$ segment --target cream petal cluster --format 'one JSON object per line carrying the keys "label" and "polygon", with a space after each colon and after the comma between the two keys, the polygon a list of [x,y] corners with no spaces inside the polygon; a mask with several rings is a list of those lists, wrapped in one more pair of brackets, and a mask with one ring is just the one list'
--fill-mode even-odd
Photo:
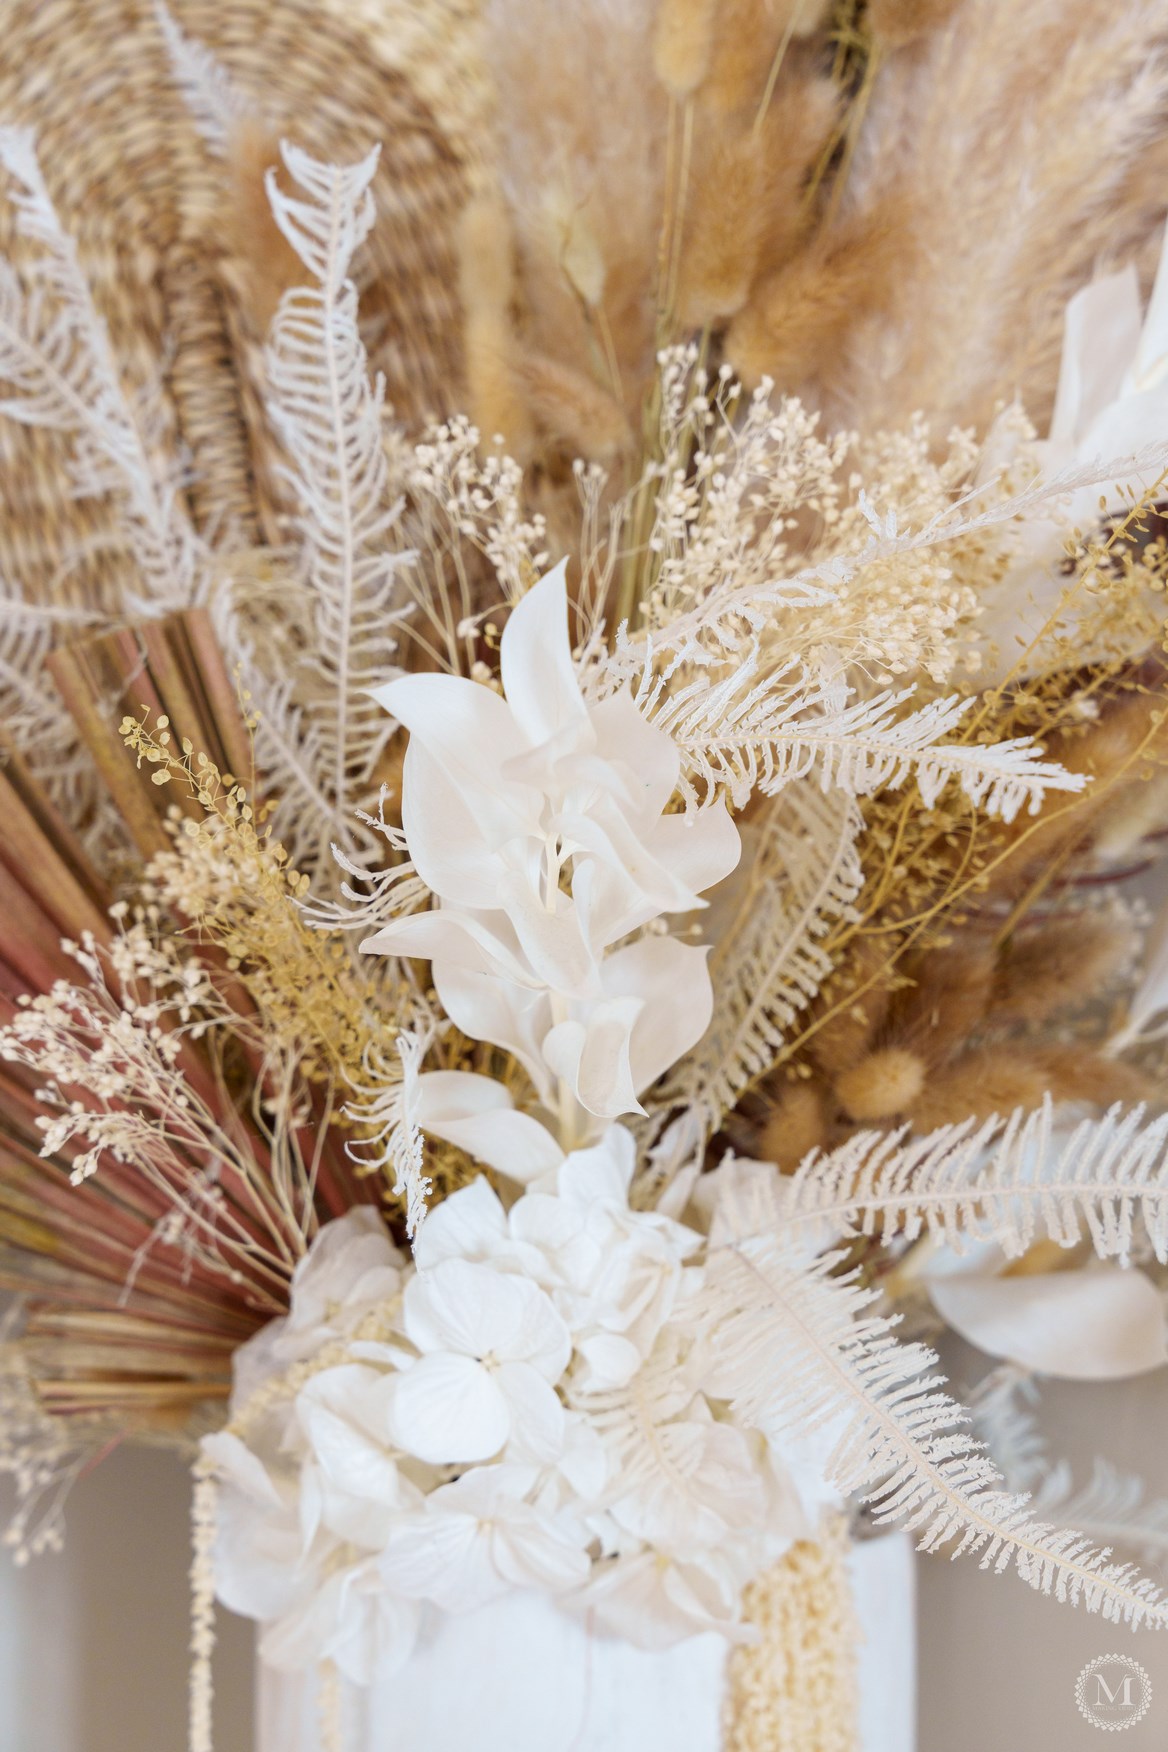
{"label": "cream petal cluster", "polygon": [[712,996],[705,949],[645,928],[701,907],[701,893],[732,871],[741,853],[738,833],[722,805],[693,816],[668,811],[678,780],[679,754],[669,736],[647,724],[627,689],[594,703],[583,697],[571,649],[563,563],[524,596],[507,621],[500,652],[503,695],[477,682],[437,674],[404,675],[376,691],[375,696],[410,732],[403,773],[402,818],[411,858],[439,903],[430,911],[395,920],[365,941],[365,950],[429,960],[442,1008],[466,1035],[505,1047],[523,1063],[546,1109],[563,1114],[566,1101],[580,1110],[576,1139],[598,1130],[594,1123],[639,1110],[637,1096],[702,1035],[710,1019]]}
{"label": "cream petal cluster", "polygon": [[701,1335],[704,1235],[658,1212],[629,1207],[636,1146],[626,1129],[612,1125],[594,1145],[558,1157],[508,1206],[483,1178],[445,1199],[419,1233],[413,1265],[402,1262],[372,1211],[354,1211],[324,1228],[295,1274],[290,1311],[240,1352],[231,1423],[203,1445],[218,1477],[222,1518],[216,1582],[226,1604],[261,1621],[264,1660],[287,1668],[326,1657],[358,1684],[408,1658],[427,1613],[468,1611],[511,1589],[538,1589],[591,1616],[599,1628],[656,1648],[709,1628],[739,1635],[742,1587],[813,1524],[814,1508],[763,1436],[729,1421]]}

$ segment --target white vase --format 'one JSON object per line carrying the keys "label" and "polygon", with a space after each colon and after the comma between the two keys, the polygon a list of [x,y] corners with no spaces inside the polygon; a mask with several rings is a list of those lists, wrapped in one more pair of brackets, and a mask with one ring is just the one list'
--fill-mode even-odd
{"label": "white vase", "polygon": [[[360,1694],[347,1687],[343,1700],[344,1752],[719,1752],[725,1641],[713,1635],[701,1635],[662,1653],[646,1653],[627,1643],[591,1634],[585,1622],[559,1611],[544,1596],[519,1593],[474,1613],[440,1618],[405,1667]],[[912,1543],[905,1535],[892,1535],[857,1546],[848,1560],[863,1637],[860,1653],[860,1752],[913,1752],[915,1741],[915,1627]],[[260,1666],[257,1752],[321,1752],[316,1679],[311,1675],[278,1673]]]}

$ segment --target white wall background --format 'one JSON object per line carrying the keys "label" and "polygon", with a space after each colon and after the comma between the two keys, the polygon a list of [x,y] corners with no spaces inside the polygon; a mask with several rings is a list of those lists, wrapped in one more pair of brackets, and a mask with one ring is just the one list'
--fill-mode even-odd
{"label": "white wall background", "polygon": [[[18,1572],[0,1557],[0,1749],[4,1752],[185,1752],[187,1482],[181,1463],[164,1453],[119,1451],[78,1487],[70,1504],[67,1552]],[[1101,1752],[1108,1742],[1075,1712],[1074,1677],[1089,1658],[1112,1650],[1133,1651],[1152,1675],[1155,1699],[1147,1719],[1124,1735],[1123,1752],[1163,1752],[1168,1745],[1168,1635],[1129,1631],[1032,1594],[1015,1579],[982,1574],[973,1563],[926,1559],[919,1563],[919,1752]],[[1097,1387],[1049,1386],[1044,1395],[1044,1416],[1055,1451],[1068,1454],[1086,1478],[1097,1451],[1146,1476],[1154,1489],[1168,1496],[1168,1370],[1138,1382]],[[251,1629],[221,1614],[216,1717],[217,1752],[251,1752]],[[975,1376],[984,1364],[961,1346],[946,1357],[955,1383]],[[432,1747],[417,1752],[474,1752],[473,1748]]]}

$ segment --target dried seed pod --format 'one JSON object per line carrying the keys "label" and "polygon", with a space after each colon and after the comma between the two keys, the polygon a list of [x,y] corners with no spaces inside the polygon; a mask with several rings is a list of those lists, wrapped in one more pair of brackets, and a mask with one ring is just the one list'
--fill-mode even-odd
{"label": "dried seed pod", "polygon": [[848,1117],[859,1123],[890,1119],[911,1109],[921,1094],[926,1078],[926,1064],[920,1056],[904,1048],[893,1046],[872,1053],[836,1079],[835,1091]]}

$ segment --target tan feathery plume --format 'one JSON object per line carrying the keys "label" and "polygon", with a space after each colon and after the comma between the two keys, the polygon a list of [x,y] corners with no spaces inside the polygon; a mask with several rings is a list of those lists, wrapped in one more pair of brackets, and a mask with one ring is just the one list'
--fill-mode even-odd
{"label": "tan feathery plume", "polygon": [[[839,215],[785,288],[773,285],[741,324],[731,355],[753,374],[770,368],[781,388],[810,376],[831,423],[896,426],[917,408],[927,408],[941,431],[956,423],[985,427],[998,400],[1019,394],[1040,429],[1049,415],[1058,367],[1064,303],[1101,262],[1135,261],[1149,274],[1166,205],[1164,165],[1168,149],[1168,21],[1156,0],[1117,6],[1110,0],[960,0],[948,23],[903,51],[885,55],[876,73]],[[858,271],[846,296],[839,283],[872,225],[893,233],[881,296],[874,301]],[[810,367],[802,368],[788,337],[797,332]]]}

